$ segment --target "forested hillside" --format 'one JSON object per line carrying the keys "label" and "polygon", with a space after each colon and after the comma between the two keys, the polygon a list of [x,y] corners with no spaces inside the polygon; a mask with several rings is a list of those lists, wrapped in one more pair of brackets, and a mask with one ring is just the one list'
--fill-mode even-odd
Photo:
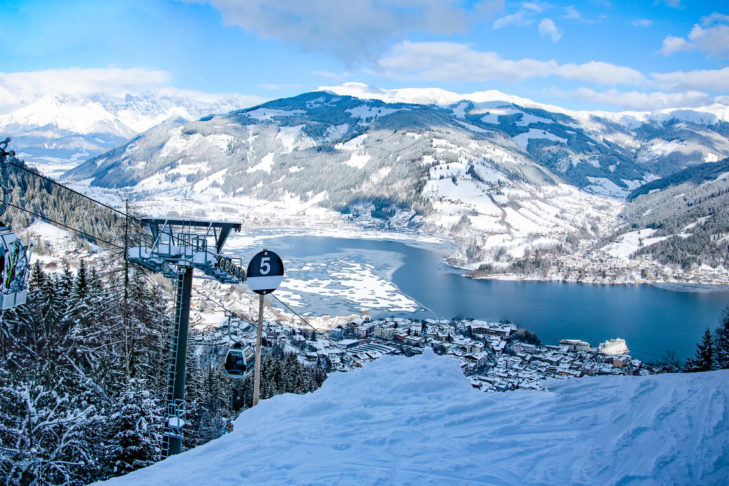
{"label": "forested hillside", "polygon": [[[122,213],[115,212],[54,183],[34,169],[28,167],[24,161],[11,156],[8,161],[9,186],[10,190],[9,205],[6,212],[2,217],[2,221],[17,232],[26,227],[39,215],[47,221],[74,229],[77,236],[85,233],[84,239],[92,243],[109,242],[118,247],[123,248],[124,227],[125,219]],[[110,244],[103,245],[108,248]]]}
{"label": "forested hillside", "polygon": [[695,266],[707,265],[712,267],[729,266],[729,240],[725,237],[729,232],[729,181],[725,176],[729,171],[729,159],[720,162],[705,164],[685,170],[668,178],[653,182],[639,191],[623,212],[622,216],[630,228],[645,228],[652,230],[650,236],[652,243],[638,250],[638,254],[649,255],[662,264],[675,264],[684,269],[690,269]]}
{"label": "forested hillside", "polygon": [[[75,276],[66,263],[59,274],[47,274],[39,264],[34,265],[30,280],[30,292],[27,304],[4,312],[0,321],[0,353],[2,360],[0,372],[0,474],[7,484],[79,484],[133,470],[159,460],[162,400],[166,370],[158,364],[165,362],[169,322],[166,301],[158,289],[146,283],[141,272],[133,272],[129,287],[129,299],[124,301],[118,272],[102,275],[94,268],[89,270],[82,261]],[[106,271],[115,269],[110,261]]]}

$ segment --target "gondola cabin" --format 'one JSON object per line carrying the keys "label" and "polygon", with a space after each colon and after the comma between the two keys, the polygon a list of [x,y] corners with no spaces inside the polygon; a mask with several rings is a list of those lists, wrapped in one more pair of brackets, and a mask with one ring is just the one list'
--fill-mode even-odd
{"label": "gondola cabin", "polygon": [[28,289],[27,285],[30,268],[28,250],[14,233],[6,226],[0,226],[0,309],[6,310],[26,303]]}
{"label": "gondola cabin", "polygon": [[239,343],[237,343],[230,349],[229,349],[226,355],[224,366],[227,374],[234,378],[244,378],[251,369],[252,368],[255,355],[252,347],[248,346],[243,346]]}

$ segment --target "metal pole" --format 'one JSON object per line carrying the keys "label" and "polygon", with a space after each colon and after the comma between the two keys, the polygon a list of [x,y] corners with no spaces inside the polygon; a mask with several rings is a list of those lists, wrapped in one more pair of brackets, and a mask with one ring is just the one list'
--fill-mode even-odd
{"label": "metal pole", "polygon": [[123,323],[125,335],[126,355],[125,363],[127,376],[133,377],[134,369],[134,347],[132,331],[129,329],[128,310],[129,267],[128,254],[129,230],[128,225],[129,221],[128,210],[128,199],[125,200],[124,251],[124,300]]}
{"label": "metal pole", "polygon": [[264,297],[263,293],[259,297],[259,316],[257,332],[256,353],[255,357],[254,380],[254,386],[252,406],[254,406],[258,403],[260,388],[260,378],[261,356],[262,326],[263,327]]}
{"label": "metal pole", "polygon": [[2,191],[2,203],[0,206],[0,217],[4,214],[7,207],[9,197],[8,196],[10,192],[9,184],[9,180],[6,161],[8,157],[14,157],[15,153],[13,150],[9,151],[5,150],[11,139],[7,138],[0,142],[0,169],[1,173],[0,188]]}
{"label": "metal pole", "polygon": [[[175,324],[177,331],[177,336],[175,366],[174,376],[173,403],[184,403],[185,395],[186,362],[187,354],[187,344],[193,271],[193,267],[185,267],[184,273],[178,278],[177,285],[177,294],[180,300],[177,304]],[[182,436],[170,436],[169,443],[169,455],[180,454],[182,447]]]}

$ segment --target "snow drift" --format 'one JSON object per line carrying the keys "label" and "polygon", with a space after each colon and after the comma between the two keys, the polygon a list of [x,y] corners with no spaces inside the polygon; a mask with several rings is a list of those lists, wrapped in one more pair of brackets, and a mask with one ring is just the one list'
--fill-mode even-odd
{"label": "snow drift", "polygon": [[279,395],[242,414],[235,424],[234,432],[200,447],[108,483],[126,485],[281,484],[721,484],[729,477],[729,371],[637,377],[595,377],[551,382],[547,392],[522,391],[490,395],[472,389],[454,360],[427,352],[417,358],[385,357],[356,372],[332,375],[317,392],[306,395]]}

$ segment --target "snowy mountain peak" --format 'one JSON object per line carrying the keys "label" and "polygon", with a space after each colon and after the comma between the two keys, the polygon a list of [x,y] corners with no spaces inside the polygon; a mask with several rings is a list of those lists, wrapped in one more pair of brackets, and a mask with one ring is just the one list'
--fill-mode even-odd
{"label": "snowy mountain peak", "polygon": [[54,91],[33,96],[26,95],[21,105],[9,104],[15,99],[9,94],[0,99],[0,133],[12,138],[14,147],[20,156],[41,164],[45,172],[54,175],[61,169],[68,169],[97,154],[121,144],[133,137],[167,120],[181,118],[188,121],[213,113],[224,113],[250,105],[250,98],[231,95],[211,95],[175,90],[161,90],[134,93],[126,92],[112,94],[103,92],[75,93]]}
{"label": "snowy mountain peak", "polygon": [[729,105],[717,103],[707,106],[691,108],[670,108],[645,112],[628,111],[622,112],[588,111],[569,110],[558,106],[541,103],[525,98],[507,94],[496,90],[490,90],[460,94],[437,88],[416,88],[384,89],[357,82],[349,82],[336,86],[320,86],[318,90],[365,99],[376,99],[389,103],[401,103],[432,104],[442,106],[452,106],[464,101],[493,106],[513,104],[524,107],[537,108],[552,112],[565,114],[580,120],[588,120],[596,115],[628,127],[634,127],[642,123],[651,122],[662,123],[671,120],[676,120],[708,125],[729,121]]}
{"label": "snowy mountain peak", "polygon": [[516,104],[527,107],[536,107],[555,110],[560,108],[534,102],[528,99],[506,94],[496,90],[481,91],[468,94],[460,94],[437,88],[404,88],[388,90],[356,82],[348,82],[338,86],[322,86],[317,89],[321,91],[325,91],[344,96],[350,96],[362,99],[377,99],[389,103],[407,103],[446,106],[454,105],[462,101],[470,101],[476,103],[487,103],[496,102],[496,105],[509,104]]}

